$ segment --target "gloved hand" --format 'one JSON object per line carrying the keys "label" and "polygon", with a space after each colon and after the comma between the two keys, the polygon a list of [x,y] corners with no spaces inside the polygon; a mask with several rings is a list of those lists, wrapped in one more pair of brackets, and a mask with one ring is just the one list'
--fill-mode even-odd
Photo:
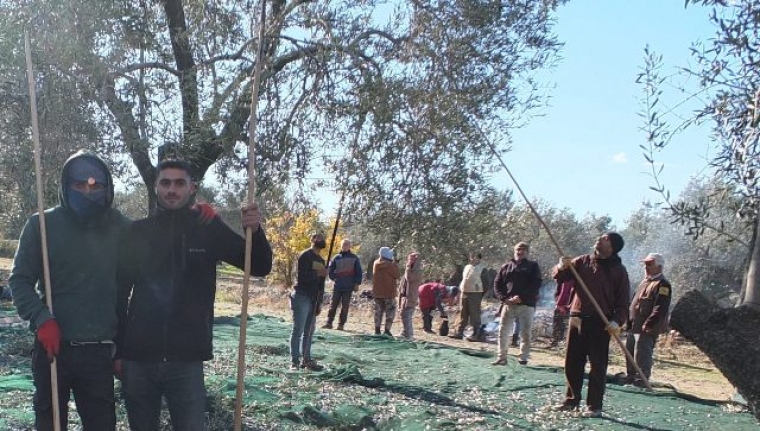
{"label": "gloved hand", "polygon": [[191,208],[199,213],[198,218],[199,224],[206,225],[210,224],[218,215],[214,208],[210,204],[206,203],[195,203]]}
{"label": "gloved hand", "polygon": [[59,354],[61,339],[61,331],[55,319],[49,319],[37,328],[37,338],[46,352],[49,360],[52,361],[54,357]]}
{"label": "gloved hand", "polygon": [[621,332],[621,328],[616,321],[609,321],[609,323],[606,328],[606,329],[611,336],[615,336],[619,337]]}
{"label": "gloved hand", "polygon": [[562,256],[559,261],[558,265],[558,269],[563,270],[569,268],[572,262],[572,257]]}

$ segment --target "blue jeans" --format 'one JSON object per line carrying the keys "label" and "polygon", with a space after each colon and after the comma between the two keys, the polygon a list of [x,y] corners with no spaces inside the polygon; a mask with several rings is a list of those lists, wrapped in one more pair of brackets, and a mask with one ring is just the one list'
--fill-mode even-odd
{"label": "blue jeans", "polygon": [[303,356],[303,360],[307,361],[311,359],[311,347],[316,317],[314,312],[316,303],[314,298],[294,292],[290,296],[290,304],[293,315],[293,326],[290,338],[290,344],[291,360],[294,364],[298,363],[301,356]]}
{"label": "blue jeans", "polygon": [[[84,431],[102,431],[115,430],[116,422],[112,356],[111,345],[92,345],[73,347],[68,343],[62,341],[60,353],[57,357],[57,370],[61,429],[67,429],[68,405],[72,391]],[[54,430],[53,421],[51,367],[45,351],[40,344],[36,341],[32,356],[33,377],[36,389],[34,397],[35,429],[42,431]]]}
{"label": "blue jeans", "polygon": [[131,431],[158,431],[162,396],[166,398],[174,431],[204,431],[205,425],[206,391],[204,386],[203,361],[136,362],[124,360],[123,365],[122,391],[124,396]]}

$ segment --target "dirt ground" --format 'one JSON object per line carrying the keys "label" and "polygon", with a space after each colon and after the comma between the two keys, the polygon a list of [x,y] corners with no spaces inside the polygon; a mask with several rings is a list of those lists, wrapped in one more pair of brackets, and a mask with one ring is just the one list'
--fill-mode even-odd
{"label": "dirt ground", "polygon": [[[729,400],[734,393],[733,387],[701,351],[686,341],[672,342],[665,341],[657,344],[652,379],[654,385],[670,385],[680,392],[690,394],[701,398],[717,400]],[[279,316],[290,321],[287,297],[287,291],[280,288],[267,286],[257,282],[251,285],[250,291],[249,314],[259,313]],[[239,277],[220,276],[216,310],[218,316],[240,314],[240,293],[242,282]],[[363,334],[373,333],[372,302],[354,297],[346,328],[348,332]],[[422,326],[419,316],[415,316],[415,338],[420,340],[494,352],[496,348],[495,338],[490,337],[487,343],[474,343],[426,333],[416,329]],[[550,348],[546,338],[536,337],[530,361],[532,365],[562,366],[564,352],[562,348]],[[610,375],[625,371],[625,360],[618,346],[611,346]],[[10,259],[0,258],[0,284],[7,285],[7,275],[12,263]],[[318,317],[318,328],[325,323],[327,303],[322,307],[326,310]],[[398,320],[392,332],[397,335],[401,329],[401,324]],[[515,353],[516,349],[512,348],[509,353]]]}

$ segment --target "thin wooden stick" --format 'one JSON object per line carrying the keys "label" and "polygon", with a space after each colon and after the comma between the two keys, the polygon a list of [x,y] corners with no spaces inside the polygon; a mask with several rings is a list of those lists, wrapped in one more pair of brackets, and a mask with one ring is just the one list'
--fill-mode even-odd
{"label": "thin wooden stick", "polygon": [[[489,139],[481,130],[480,133],[489,147],[494,156],[498,159],[501,165],[512,181],[534,216],[544,229],[561,257],[565,257],[565,253],[552,233],[549,227],[544,221],[532,204],[507,166]],[[609,325],[609,321],[598,303],[592,295],[586,284],[580,275],[571,264],[569,268],[605,325]],[[614,334],[610,334],[614,339],[630,363],[631,363],[648,390],[652,390],[650,383],[618,335]]]}
{"label": "thin wooden stick", "polygon": [[[24,31],[24,41],[27,75],[30,100],[32,130],[34,147],[34,158],[36,181],[38,215],[40,227],[41,245],[46,304],[51,314],[53,314],[53,309],[48,251],[46,236],[46,227],[44,209],[44,197],[41,162],[41,149],[39,133],[34,75],[31,54],[31,46],[28,31]],[[57,360],[54,356],[50,365],[53,419],[54,431],[61,431],[58,386]]]}
{"label": "thin wooden stick", "polygon": [[[243,286],[241,306],[240,329],[238,353],[236,395],[234,417],[234,431],[240,431],[242,427],[242,408],[244,391],[245,367],[245,355],[247,328],[249,293],[252,251],[252,240],[253,230],[248,226],[245,230],[245,256]],[[256,154],[256,146],[255,137],[257,126],[257,109],[263,61],[264,63],[264,42],[266,22],[266,0],[261,0],[261,16],[259,27],[258,53],[254,70],[249,123],[248,181],[248,187],[247,200],[248,204],[253,203],[257,191],[255,158]]]}

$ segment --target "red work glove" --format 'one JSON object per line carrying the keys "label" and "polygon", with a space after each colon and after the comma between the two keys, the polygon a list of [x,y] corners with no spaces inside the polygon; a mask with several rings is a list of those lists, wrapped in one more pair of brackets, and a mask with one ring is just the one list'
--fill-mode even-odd
{"label": "red work glove", "polygon": [[37,338],[47,353],[48,358],[51,362],[54,356],[58,355],[60,350],[61,336],[60,328],[55,319],[49,319],[37,328]]}
{"label": "red work glove", "polygon": [[123,372],[123,364],[121,359],[114,359],[113,364],[114,374],[117,379],[122,380]]}
{"label": "red work glove", "polygon": [[206,203],[195,203],[191,208],[199,213],[198,218],[199,224],[206,225],[210,224],[218,215],[214,208],[210,204]]}

